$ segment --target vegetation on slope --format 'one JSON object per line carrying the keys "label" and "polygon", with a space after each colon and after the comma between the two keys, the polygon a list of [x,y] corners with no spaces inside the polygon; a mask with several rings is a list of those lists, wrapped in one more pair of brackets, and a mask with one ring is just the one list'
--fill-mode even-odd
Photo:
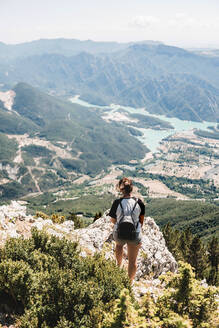
{"label": "vegetation on slope", "polygon": [[14,181],[9,182],[5,184],[0,185],[1,201],[4,205],[4,202],[6,202],[10,200],[13,200],[18,199],[22,197],[28,193],[33,191],[29,183],[31,182],[28,179],[28,184],[25,186],[24,187],[21,183]]}
{"label": "vegetation on slope", "polygon": [[106,260],[104,254],[85,257],[80,257],[77,243],[58,238],[54,236],[50,237],[44,233],[33,229],[31,238],[26,240],[22,238],[17,239],[13,238],[9,239],[4,247],[0,249],[0,298],[3,311],[6,307],[10,315],[14,317],[18,327],[25,328],[83,328],[111,328],[132,327],[133,325],[137,328],[185,328],[216,327],[216,296],[217,290],[213,287],[204,288],[195,278],[190,265],[181,263],[178,274],[169,273],[162,277],[164,289],[156,300],[147,292],[137,303],[132,295],[130,283],[126,272],[117,267],[114,261]]}
{"label": "vegetation on slope", "polygon": [[140,328],[204,328],[217,327],[218,322],[217,317],[217,304],[215,300],[215,296],[217,292],[216,288],[211,287],[207,288],[200,286],[200,282],[195,279],[190,265],[182,262],[181,261],[178,274],[168,274],[161,277],[165,285],[165,289],[162,294],[156,300],[151,296],[149,292],[144,295],[137,306],[133,303],[128,290],[123,290],[119,297],[114,303],[113,311],[109,313],[105,313],[105,318],[103,322],[103,326],[99,324],[98,328],[102,327],[107,328],[133,327]]}
{"label": "vegetation on slope", "polygon": [[137,114],[131,114],[130,116],[136,119],[138,119],[139,122],[138,123],[134,123],[130,122],[130,125],[142,128],[162,129],[173,129],[173,126],[168,122],[153,116],[138,114],[140,113],[135,113]]}
{"label": "vegetation on slope", "polygon": [[[65,186],[72,182],[72,178],[80,174],[87,174],[93,177],[113,164],[127,164],[130,160],[143,158],[145,154],[148,150],[137,138],[133,137],[133,132],[117,123],[107,123],[92,109],[87,108],[64,101],[48,95],[24,83],[19,83],[13,88],[16,94],[14,102],[13,108],[18,114],[8,112],[0,108],[0,131],[4,131],[0,135],[0,162],[4,163],[10,160],[10,169],[14,166],[13,162],[18,146],[16,142],[6,137],[4,133],[13,134],[17,134],[28,133],[32,139],[27,140],[30,145],[21,147],[20,160],[16,165],[16,181],[12,181],[1,187],[2,195],[4,200],[11,199],[16,199],[28,192],[43,191],[47,191],[61,186]],[[8,177],[6,171],[0,170],[0,177]],[[41,140],[45,140],[49,141],[48,146],[40,145]],[[54,153],[53,143],[57,147]],[[27,175],[27,168],[32,171]],[[24,136],[24,141],[29,137]]]}
{"label": "vegetation on slope", "polygon": [[167,246],[169,250],[174,256],[177,261],[184,261],[190,264],[194,269],[195,274],[197,279],[205,279],[211,285],[219,285],[219,239],[213,236],[206,244],[197,235],[193,235],[189,229],[179,231],[171,227],[169,223],[164,226],[162,230]]}
{"label": "vegetation on slope", "polygon": [[[218,60],[214,58],[200,56],[179,48],[158,44],[136,44],[116,53],[93,55],[85,52],[69,57],[59,54],[42,53],[38,56],[22,57],[13,62],[13,71],[11,70],[10,63],[1,65],[0,78],[3,83],[14,83],[19,80],[61,94],[80,94],[83,99],[95,104],[105,104],[116,103],[136,107],[146,107],[149,112],[190,120],[199,121],[205,120],[216,121],[219,115]],[[8,77],[3,74],[6,70],[10,71]]]}
{"label": "vegetation on slope", "polygon": [[0,133],[0,161],[12,161],[14,158],[16,154],[16,152],[18,148],[17,142],[13,139],[9,139],[7,136],[2,133]]}
{"label": "vegetation on slope", "polygon": [[47,157],[47,158],[51,156],[51,155],[55,153],[55,152],[43,146],[33,145],[27,145],[29,146],[22,147],[22,150],[28,153],[30,156],[35,157]]}
{"label": "vegetation on slope", "polygon": [[193,234],[196,234],[203,238],[207,239],[213,236],[218,236],[219,230],[219,206],[215,204],[208,203],[197,201],[184,201],[172,199],[149,199],[147,203],[146,211],[146,215],[153,217],[156,221],[158,225],[162,227],[169,222],[171,226],[178,230],[183,230],[190,229]]}
{"label": "vegetation on slope", "polygon": [[13,112],[8,112],[0,109],[0,131],[1,133],[10,134],[18,134],[31,133],[38,130],[36,126],[32,121],[17,115]]}
{"label": "vegetation on slope", "polygon": [[103,311],[110,311],[111,302],[117,298],[124,287],[131,289],[127,275],[117,267],[115,263],[105,259],[103,255],[97,255],[93,257],[82,258],[79,253],[76,243],[70,242],[64,239],[61,240],[56,237],[50,237],[43,233],[33,229],[32,237],[28,240],[20,239],[9,239],[3,249],[0,249],[0,295],[1,303],[6,302],[11,310],[22,314],[18,319],[19,326],[23,328],[56,327],[70,327],[74,328],[79,327],[94,328],[103,318]]}
{"label": "vegetation on slope", "polygon": [[[78,186],[71,190],[72,195],[64,196],[60,199],[52,193],[48,192],[38,196],[24,199],[28,202],[27,206],[29,210],[33,214],[37,211],[42,211],[47,214],[50,215],[54,213],[58,213],[61,215],[68,216],[70,212],[83,215],[85,217],[89,217],[93,218],[97,212],[104,212],[110,208],[116,196],[108,193],[104,193],[98,196],[93,189],[90,189],[90,193],[86,195],[81,193],[81,187]],[[67,199],[71,197],[73,199]]]}
{"label": "vegetation on slope", "polygon": [[29,119],[38,126],[39,137],[53,142],[62,141],[69,142],[68,149],[74,154],[81,153],[80,157],[73,159],[67,164],[68,160],[64,159],[62,161],[63,166],[68,168],[69,170],[93,175],[110,165],[110,164],[127,163],[132,159],[142,158],[147,150],[138,140],[130,135],[125,128],[117,123],[107,123],[96,114],[95,111],[81,106],[62,101],[51,96],[45,94],[25,84],[21,83],[14,88],[16,94],[14,108],[20,115]]}
{"label": "vegetation on slope", "polygon": [[198,136],[205,138],[215,139],[218,140],[219,138],[219,131],[212,131],[214,132],[200,130],[196,130],[194,133]]}

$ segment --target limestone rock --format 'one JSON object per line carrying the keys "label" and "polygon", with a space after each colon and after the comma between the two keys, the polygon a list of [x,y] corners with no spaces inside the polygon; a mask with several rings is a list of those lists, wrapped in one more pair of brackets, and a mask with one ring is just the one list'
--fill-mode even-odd
{"label": "limestone rock", "polygon": [[8,238],[17,238],[21,236],[25,238],[30,237],[31,233],[31,229],[34,227],[39,230],[43,230],[51,234],[61,238],[65,236],[69,236],[74,230],[74,221],[66,221],[61,224],[54,224],[51,219],[44,219],[40,217],[35,218],[35,217],[26,214],[26,206],[24,206],[22,202],[16,201],[11,201],[10,205],[6,205],[0,206],[0,245],[3,245]]}
{"label": "limestone rock", "polygon": [[[144,223],[142,230],[143,234],[142,245],[138,258],[138,267],[136,277],[137,279],[151,274],[155,278],[164,273],[169,271],[174,272],[177,270],[177,264],[173,256],[167,249],[163,235],[153,219],[149,217],[146,217]],[[112,235],[113,224],[110,222],[110,218],[105,214],[101,218],[97,220],[87,228],[75,230],[74,235],[75,233],[84,255],[84,250],[89,254],[93,254],[103,249],[104,245],[108,244],[105,253],[107,258],[114,258],[114,252],[115,244]],[[127,252],[125,248],[124,256],[125,266],[127,263]]]}
{"label": "limestone rock", "polygon": [[67,231],[73,231],[74,229],[74,222],[70,220],[66,220],[68,221],[64,221],[62,224],[62,226],[66,228],[67,229],[69,230]]}
{"label": "limestone rock", "polygon": [[41,221],[37,222],[39,221],[36,222],[32,224],[32,227],[36,227],[38,230],[42,230],[44,225],[43,226],[43,222],[39,222]]}
{"label": "limestone rock", "polygon": [[[51,234],[61,238],[65,237],[78,242],[81,248],[81,255],[86,257],[86,254],[93,254],[104,249],[106,258],[114,259],[114,253],[115,243],[113,240],[112,235],[113,225],[106,213],[102,217],[86,228],[74,230],[74,222],[70,221],[66,221],[61,224],[55,224],[50,220],[45,220],[42,218],[35,218],[29,215],[26,215],[26,207],[20,203],[14,201],[9,205],[0,206],[0,228],[1,232],[0,237],[0,245],[4,244],[7,238],[11,237],[16,238],[20,236],[27,238],[31,235],[31,228],[36,227],[37,229],[46,231]],[[138,268],[136,276],[137,279],[148,276],[149,275],[155,278],[168,271],[176,271],[177,267],[177,263],[167,248],[161,231],[152,218],[148,217],[144,220],[142,246],[138,258]],[[124,265],[127,266],[127,251],[125,247],[124,254]]]}

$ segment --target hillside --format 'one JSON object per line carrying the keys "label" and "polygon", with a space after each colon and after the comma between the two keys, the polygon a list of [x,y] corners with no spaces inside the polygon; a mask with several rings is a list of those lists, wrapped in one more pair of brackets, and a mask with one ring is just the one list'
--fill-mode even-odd
{"label": "hillside", "polygon": [[0,151],[1,175],[1,185],[2,199],[15,198],[30,192],[39,192],[68,185],[79,176],[86,174],[93,176],[114,164],[125,164],[134,158],[138,159],[143,158],[147,150],[137,139],[130,134],[128,129],[118,123],[105,121],[93,110],[61,100],[46,94],[24,83],[15,85],[13,91],[15,95],[12,108],[8,109],[1,103],[0,114],[0,141],[2,146]]}
{"label": "hillside", "polygon": [[[205,260],[201,262],[207,251],[201,244],[195,251],[195,258],[198,263],[194,271],[188,263],[177,262],[167,248],[163,235],[152,218],[146,218],[142,228],[142,245],[138,257],[138,268],[134,282],[131,284],[127,274],[127,256],[125,247],[123,259],[125,268],[119,268],[114,260],[115,244],[112,238],[112,226],[107,215],[104,215],[86,228],[74,229],[74,221],[56,215],[50,218],[34,217],[26,214],[26,208],[17,202],[12,202],[11,205],[0,207],[0,325],[13,327],[32,328],[46,327],[56,328],[71,327],[102,328],[125,327],[125,322],[137,328],[163,327],[198,327],[204,326],[217,328],[218,290],[215,286],[209,285],[201,279],[211,277],[211,273],[215,270],[216,252],[211,250],[211,257],[214,262]],[[207,276],[204,276],[203,268],[208,269]]]}
{"label": "hillside", "polygon": [[155,219],[158,225],[162,227],[168,223],[175,229],[182,230],[190,229],[193,234],[204,238],[209,239],[214,236],[219,238],[219,208],[218,204],[202,203],[199,201],[183,201],[171,199],[150,199],[147,204],[147,214]]}
{"label": "hillside", "polygon": [[45,50],[27,57],[22,56],[1,65],[0,70],[0,83],[13,85],[16,81],[24,81],[55,94],[66,96],[80,94],[83,99],[95,104],[109,104],[114,103],[136,107],[146,107],[150,113],[157,113],[188,120],[198,121],[207,120],[216,122],[219,116],[218,58],[199,55],[180,48],[167,46],[162,44],[139,44],[127,45],[116,52],[92,54],[89,50],[69,56],[64,55],[63,51],[51,53]]}

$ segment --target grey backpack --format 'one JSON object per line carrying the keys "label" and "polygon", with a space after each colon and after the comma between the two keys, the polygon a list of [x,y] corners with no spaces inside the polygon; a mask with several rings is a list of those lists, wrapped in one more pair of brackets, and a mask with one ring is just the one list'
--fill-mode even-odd
{"label": "grey backpack", "polygon": [[134,206],[130,213],[131,214],[126,215],[124,214],[124,210],[122,204],[122,200],[120,201],[121,211],[122,209],[122,214],[117,226],[117,228],[118,238],[124,240],[135,240],[137,235],[136,230],[139,223],[138,221],[136,224],[133,218],[133,213],[138,202],[138,199],[136,199]]}

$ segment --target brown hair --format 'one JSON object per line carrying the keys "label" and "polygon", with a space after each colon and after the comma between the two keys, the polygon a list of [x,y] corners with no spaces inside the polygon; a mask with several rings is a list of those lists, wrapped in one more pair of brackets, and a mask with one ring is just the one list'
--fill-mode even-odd
{"label": "brown hair", "polygon": [[121,192],[123,195],[127,195],[131,193],[133,189],[133,185],[132,180],[126,177],[125,177],[123,178],[119,181],[119,182],[117,186],[117,190]]}

